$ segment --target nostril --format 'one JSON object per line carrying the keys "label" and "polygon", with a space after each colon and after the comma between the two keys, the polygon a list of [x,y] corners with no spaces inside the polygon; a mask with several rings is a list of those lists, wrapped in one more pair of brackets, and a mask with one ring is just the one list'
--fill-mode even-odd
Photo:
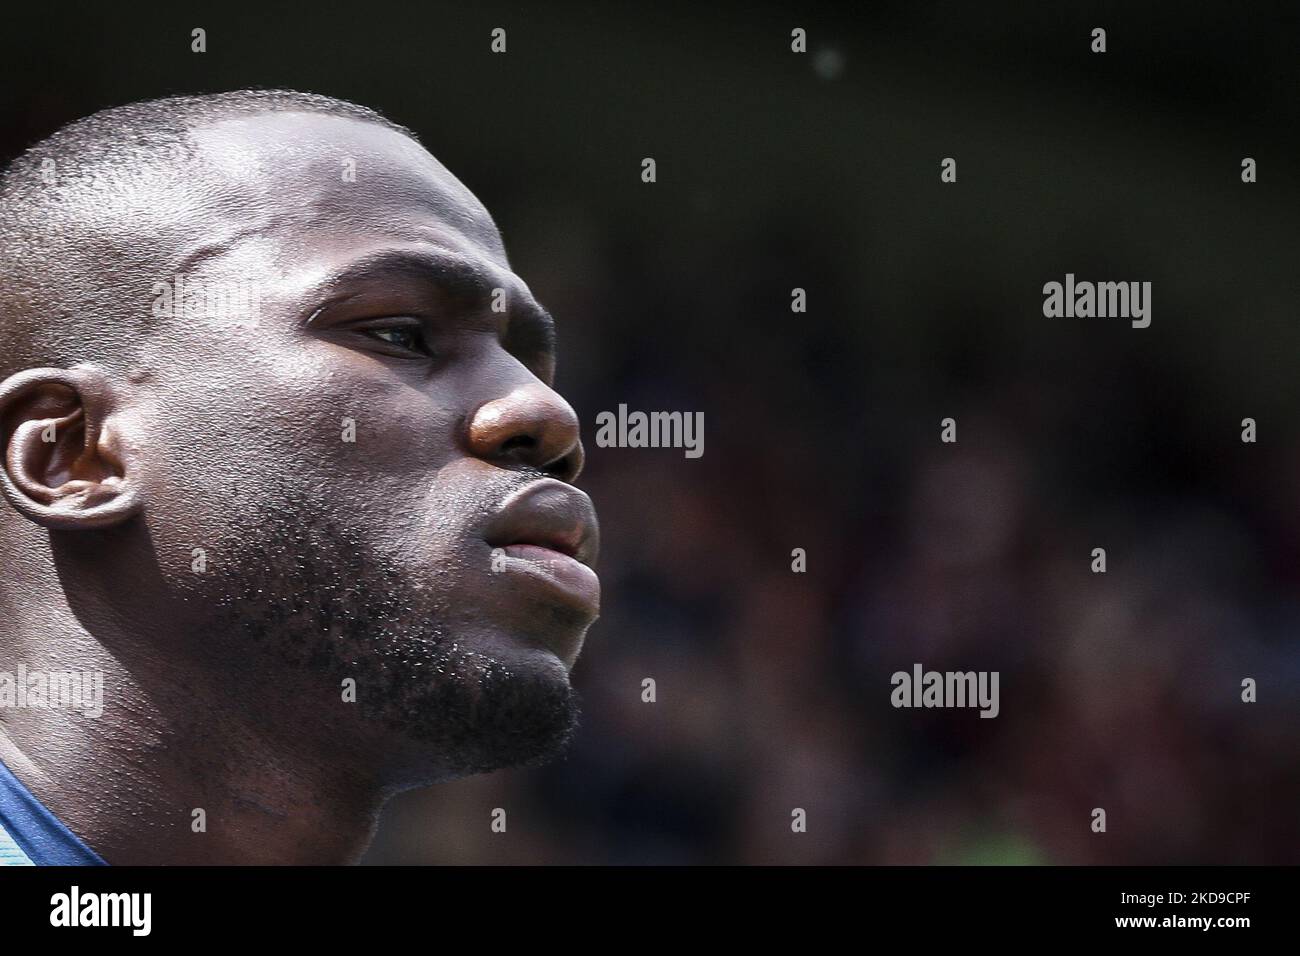
{"label": "nostril", "polygon": [[543,466],[542,470],[548,475],[568,482],[573,476],[573,455],[565,455]]}
{"label": "nostril", "polygon": [[510,438],[501,445],[500,452],[503,456],[517,455],[521,452],[532,452],[537,446],[537,440],[529,435],[518,435]]}

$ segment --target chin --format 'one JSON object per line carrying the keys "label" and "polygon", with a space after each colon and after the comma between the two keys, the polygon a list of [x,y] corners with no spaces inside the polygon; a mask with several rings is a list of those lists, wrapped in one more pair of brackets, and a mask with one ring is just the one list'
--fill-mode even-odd
{"label": "chin", "polygon": [[580,700],[570,681],[569,666],[550,648],[530,635],[497,633],[457,639],[430,681],[430,672],[423,667],[398,675],[390,674],[384,690],[366,709],[381,737],[379,752],[384,752],[390,781],[398,790],[508,768],[539,766],[561,755],[567,749],[578,726]]}
{"label": "chin", "polygon": [[586,635],[593,621],[590,617],[576,614],[570,608],[540,603],[528,603],[505,614],[492,627],[476,628],[471,634],[462,634],[458,641],[468,652],[481,654],[522,670],[567,676],[576,664],[585,643]]}

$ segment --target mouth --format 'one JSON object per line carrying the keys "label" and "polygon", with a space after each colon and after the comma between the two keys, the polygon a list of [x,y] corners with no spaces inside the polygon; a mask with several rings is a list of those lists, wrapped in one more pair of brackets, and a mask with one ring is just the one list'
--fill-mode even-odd
{"label": "mouth", "polygon": [[599,531],[594,509],[587,494],[554,479],[542,479],[511,495],[489,523],[484,539],[492,551],[492,572],[510,574],[512,583],[528,583],[535,593],[546,599],[566,604],[594,617],[599,613],[600,581],[593,568],[599,548]]}

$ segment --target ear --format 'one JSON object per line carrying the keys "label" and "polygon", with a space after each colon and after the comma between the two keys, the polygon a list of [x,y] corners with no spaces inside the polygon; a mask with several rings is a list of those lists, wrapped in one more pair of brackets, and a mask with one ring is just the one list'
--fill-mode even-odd
{"label": "ear", "polygon": [[28,519],[51,529],[83,529],[108,527],[126,521],[140,512],[139,483],[120,435],[120,418],[115,415],[115,395],[107,375],[94,367],[80,366],[69,369],[40,368],[22,371],[0,383],[0,449],[3,453],[0,488],[11,505]]}

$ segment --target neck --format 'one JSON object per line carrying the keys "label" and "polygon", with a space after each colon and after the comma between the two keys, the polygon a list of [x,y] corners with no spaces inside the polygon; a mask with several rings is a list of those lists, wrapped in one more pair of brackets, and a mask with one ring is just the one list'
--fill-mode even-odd
{"label": "neck", "polygon": [[[15,675],[20,660],[29,674],[102,674],[102,713],[94,717],[67,706],[0,707],[0,758],[39,800],[108,863],[118,865],[300,863],[354,863],[369,843],[385,793],[374,779],[351,769],[357,762],[348,755],[311,739],[288,713],[267,713],[265,689],[223,685],[219,693],[195,686],[193,672],[169,665],[155,643],[103,642],[87,632],[70,613],[53,629],[50,622],[26,635],[61,635],[57,645],[48,640],[0,638],[6,670]],[[179,647],[177,634],[168,643]]]}

